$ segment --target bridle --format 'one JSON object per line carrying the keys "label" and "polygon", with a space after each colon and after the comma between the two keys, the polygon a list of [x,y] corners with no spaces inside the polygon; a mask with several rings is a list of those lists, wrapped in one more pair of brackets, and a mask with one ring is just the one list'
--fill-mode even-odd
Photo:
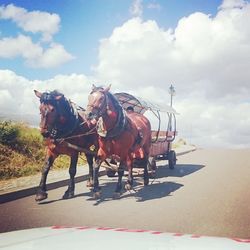
{"label": "bridle", "polygon": [[[46,93],[43,94],[45,95],[40,98],[41,105],[43,105],[42,121],[40,125],[41,132],[44,137],[49,137],[54,139],[59,138],[64,138],[70,135],[76,129],[80,122],[78,114],[76,104],[72,103],[62,96],[62,98],[58,99]],[[53,111],[52,110],[52,106],[54,108],[56,113],[55,112],[53,120],[49,125],[48,118],[49,112]],[[51,106],[51,111],[50,109]]]}
{"label": "bridle", "polygon": [[43,111],[44,113],[41,112],[42,116],[42,120],[40,124],[40,128],[44,137],[55,137],[57,133],[55,126],[58,122],[59,118],[59,114],[57,111],[56,114],[53,124],[48,125],[48,116],[50,111],[49,109],[49,105],[52,105],[56,110],[56,107],[51,104],[43,102],[40,104],[43,105],[44,110]]}
{"label": "bridle", "polygon": [[[104,100],[100,107],[95,107],[94,105],[88,104],[87,109],[91,110],[95,110],[98,111],[93,113],[92,111],[88,114],[89,118],[90,119],[94,119],[98,120],[101,116],[103,118],[108,115],[108,111],[110,110],[109,104],[109,100],[111,102],[117,112],[117,119],[115,124],[114,127],[107,131],[106,135],[104,136],[107,138],[113,138],[119,135],[126,128],[127,124],[127,118],[125,113],[122,107],[112,94],[108,92],[102,91],[102,89],[96,89],[98,90],[93,90],[90,94],[90,95],[96,92],[101,92],[104,96]],[[103,137],[100,133],[99,136]]]}
{"label": "bridle", "polygon": [[[92,95],[94,93],[99,92],[104,95],[104,100],[101,105],[100,107],[97,107],[92,104],[88,104],[87,106],[87,110],[92,110],[89,114],[89,118],[94,119],[98,119],[100,117],[106,116],[109,109],[108,101],[108,97],[106,93],[105,92],[100,90],[95,90],[97,91],[93,91],[89,94]],[[93,112],[94,109],[97,112]]]}

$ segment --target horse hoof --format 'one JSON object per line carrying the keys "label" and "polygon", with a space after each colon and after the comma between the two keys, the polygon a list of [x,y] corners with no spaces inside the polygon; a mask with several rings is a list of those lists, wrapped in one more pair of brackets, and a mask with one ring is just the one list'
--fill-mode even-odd
{"label": "horse hoof", "polygon": [[121,197],[121,193],[119,192],[115,192],[113,195],[113,199],[119,199]]}
{"label": "horse hoof", "polygon": [[68,192],[66,191],[63,196],[62,198],[65,199],[70,199],[74,197],[74,192]]}
{"label": "horse hoof", "polygon": [[125,184],[125,189],[128,191],[132,189],[132,185],[128,183]]}
{"label": "horse hoof", "polygon": [[37,202],[47,199],[48,195],[46,192],[39,192],[38,194],[37,192],[35,199]]}
{"label": "horse hoof", "polygon": [[101,193],[99,190],[98,192],[94,192],[93,194],[93,198],[96,199],[96,200],[101,198]]}

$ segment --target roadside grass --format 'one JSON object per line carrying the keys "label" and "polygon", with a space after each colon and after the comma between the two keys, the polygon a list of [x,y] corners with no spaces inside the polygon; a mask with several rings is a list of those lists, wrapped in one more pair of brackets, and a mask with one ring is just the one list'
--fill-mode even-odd
{"label": "roadside grass", "polygon": [[174,142],[172,148],[175,149],[180,147],[184,145],[187,145],[187,143],[184,139],[180,138],[177,142]]}
{"label": "roadside grass", "polygon": [[[33,175],[41,172],[44,163],[45,155],[45,147],[43,143],[43,139],[38,129],[37,128],[33,128],[23,123],[15,123],[11,121],[2,121],[0,124],[0,180],[5,180],[7,179]],[[70,158],[65,155],[60,155],[55,161],[53,165],[53,169],[68,169],[70,162]],[[82,165],[86,163],[85,157],[80,156],[78,163]]]}

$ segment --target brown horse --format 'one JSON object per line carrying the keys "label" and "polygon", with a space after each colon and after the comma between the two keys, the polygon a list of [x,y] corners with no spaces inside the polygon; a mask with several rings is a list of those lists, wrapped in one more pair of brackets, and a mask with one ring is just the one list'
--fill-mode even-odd
{"label": "brown horse", "polygon": [[105,89],[101,87],[95,87],[93,84],[93,88],[88,98],[87,115],[92,123],[97,123],[97,131],[99,135],[99,148],[94,166],[94,188],[93,190],[95,199],[100,197],[100,190],[98,178],[98,172],[101,164],[106,158],[116,156],[120,159],[120,163],[118,167],[118,180],[114,196],[119,198],[122,188],[122,178],[126,168],[128,171],[128,180],[125,186],[126,189],[131,189],[133,184],[133,178],[132,171],[133,161],[136,157],[142,159],[144,170],[144,185],[148,185],[149,179],[147,166],[151,141],[151,127],[147,118],[140,114],[133,112],[125,112],[125,111],[114,96],[109,92],[110,86]]}
{"label": "brown horse", "polygon": [[89,150],[93,146],[98,150],[98,142],[96,130],[94,126],[90,126],[86,119],[84,109],[78,107],[64,97],[64,95],[57,91],[47,92],[41,93],[35,90],[34,89],[35,94],[40,100],[40,113],[41,115],[40,130],[45,140],[46,146],[46,159],[44,164],[40,183],[36,196],[36,201],[40,201],[47,198],[46,185],[47,176],[51,166],[52,166],[54,161],[59,155],[64,154],[70,156],[71,160],[69,170],[70,178],[68,188],[62,197],[65,199],[72,198],[74,195],[75,183],[74,179],[76,172],[76,167],[80,151],[85,153],[89,167],[89,180],[87,185],[90,186],[93,182],[93,151]]}

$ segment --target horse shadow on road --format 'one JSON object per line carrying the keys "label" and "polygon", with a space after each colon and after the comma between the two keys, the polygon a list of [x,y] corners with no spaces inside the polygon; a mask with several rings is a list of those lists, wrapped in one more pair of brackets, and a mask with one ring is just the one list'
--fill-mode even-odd
{"label": "horse shadow on road", "polygon": [[[170,177],[177,177],[181,178],[188,175],[192,174],[202,169],[205,165],[185,164],[177,164],[174,169],[169,169],[168,165],[163,165],[158,167],[156,171],[156,175],[155,179],[150,179],[150,182],[148,186],[143,186],[143,180],[142,175],[135,176],[134,181],[133,189],[129,191],[124,191],[121,195],[120,200],[131,198],[135,198],[137,202],[142,202],[150,200],[159,199],[169,196],[172,196],[174,192],[183,187],[184,185],[179,183],[175,181],[164,179]],[[110,178],[105,176],[101,177],[101,182],[102,194],[100,199],[95,200],[94,206],[99,205],[105,202],[111,201],[115,200],[113,196],[117,181],[117,177]],[[83,193],[77,194],[73,198],[82,197],[86,197],[88,201],[93,201],[92,192],[88,191]],[[61,198],[57,200],[41,202],[40,204],[46,204],[62,200]],[[124,177],[124,182],[127,180]]]}
{"label": "horse shadow on road", "polygon": [[[144,186],[142,183],[142,179],[138,178],[135,178],[134,183],[133,189],[129,191],[124,190],[124,191],[119,199],[120,200],[129,199],[133,199],[133,198],[138,202],[143,202],[149,200],[159,199],[164,197],[171,196],[173,192],[174,192],[183,186],[183,185],[178,183],[172,182],[161,182],[157,181],[151,182],[148,186]],[[96,200],[94,204],[92,205],[99,205],[104,202],[112,201],[114,200],[113,196],[116,185],[116,182],[112,181],[112,182],[107,181],[109,182],[106,182],[101,185],[102,191],[102,195],[100,199]],[[84,194],[82,195],[88,197],[87,200],[92,201],[93,199],[90,192]]]}
{"label": "horse shadow on road", "polygon": [[[168,165],[161,166],[160,165],[156,171],[156,175],[155,179],[151,179],[149,186],[144,186],[143,183],[142,174],[135,177],[134,185],[132,190],[124,192],[121,196],[120,199],[132,198],[133,196],[137,202],[145,202],[143,201],[158,199],[173,195],[173,193],[184,186],[184,185],[172,180],[163,180],[163,178],[174,177],[181,178],[188,175],[192,174],[202,169],[205,165],[187,164],[177,164],[174,169],[169,169]],[[111,179],[107,177],[102,177],[102,198],[96,201],[94,205],[98,205],[104,202],[113,200],[113,193],[115,189],[116,185],[116,178]],[[86,193],[82,195],[87,197],[91,196],[91,193]],[[89,200],[93,200],[92,198],[88,198]]]}

